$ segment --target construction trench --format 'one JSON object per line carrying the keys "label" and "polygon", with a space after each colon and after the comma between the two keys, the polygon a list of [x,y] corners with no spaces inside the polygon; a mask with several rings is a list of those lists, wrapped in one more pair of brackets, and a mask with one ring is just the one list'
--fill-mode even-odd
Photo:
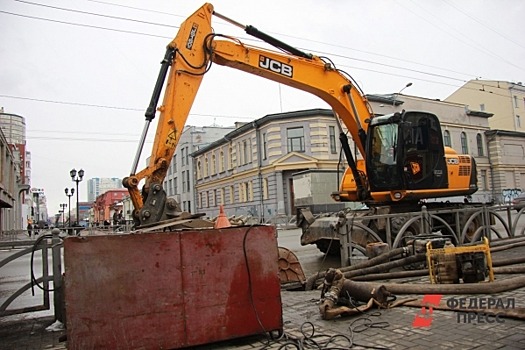
{"label": "construction trench", "polygon": [[[123,344],[138,346],[145,349],[182,348],[208,344],[265,333],[272,336],[268,344],[288,344],[289,348],[331,349],[329,341],[322,346],[307,347],[303,342],[311,338],[303,328],[313,327],[306,317],[299,331],[303,336],[293,338],[285,328],[281,292],[293,283],[295,292],[317,291],[317,302],[304,304],[304,313],[317,315],[321,323],[339,319],[351,322],[379,310],[408,307],[422,310],[429,305],[428,296],[437,295],[471,299],[476,296],[494,302],[490,305],[470,305],[468,312],[487,313],[502,318],[525,320],[525,309],[519,300],[511,307],[501,307],[497,294],[525,287],[525,256],[515,253],[525,250],[525,236],[476,242],[464,247],[448,247],[437,237],[415,244],[386,251],[354,265],[319,272],[304,277],[299,259],[293,252],[277,244],[277,230],[272,226],[253,225],[210,229],[154,232],[107,236],[70,237],[65,240],[65,296],[67,315],[68,349],[116,348]],[[433,250],[441,260],[432,276],[428,268],[429,242],[438,246]],[[459,311],[448,299],[431,304],[434,310]],[[451,259],[451,248],[454,255],[467,255],[467,259]],[[430,283],[432,277],[436,278],[445,283]]]}

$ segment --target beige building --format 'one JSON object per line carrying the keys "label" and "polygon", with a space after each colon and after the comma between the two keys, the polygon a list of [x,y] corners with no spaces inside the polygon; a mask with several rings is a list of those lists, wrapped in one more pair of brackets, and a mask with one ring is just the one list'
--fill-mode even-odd
{"label": "beige building", "polygon": [[471,80],[445,99],[445,101],[466,104],[470,109],[491,112],[494,116],[489,120],[489,125],[491,129],[525,132],[525,87],[521,82],[517,83],[489,80]]}
{"label": "beige building", "polygon": [[446,101],[463,103],[472,108],[477,108],[495,114],[489,121],[490,131],[486,131],[486,138],[492,175],[490,184],[496,203],[507,203],[520,192],[525,191],[525,87],[521,83],[487,80],[471,80],[446,99]]}
{"label": "beige building", "polygon": [[[227,215],[258,217],[261,221],[265,222],[282,215],[289,216],[295,215],[295,208],[293,174],[300,171],[312,169],[325,170],[337,169],[339,155],[338,126],[331,110],[321,109],[314,109],[267,115],[253,122],[242,125],[215,142],[193,153],[195,168],[195,182],[197,211],[205,213],[210,217],[217,215],[219,205],[223,204]],[[334,182],[333,191],[338,189]]]}
{"label": "beige building", "polygon": [[[251,215],[266,221],[280,215],[295,216],[295,205],[317,205],[317,211],[337,210],[337,205],[330,197],[330,192],[337,191],[340,174],[346,161],[339,163],[340,147],[338,125],[331,111],[323,108],[268,115],[238,128],[212,144],[193,153],[195,168],[195,182],[197,211],[206,213],[209,217],[217,215],[219,205],[223,204],[227,215]],[[472,201],[490,202],[492,198],[489,154],[485,133],[489,130],[488,121],[492,114],[478,111],[471,111],[464,104],[446,102],[405,95],[367,95],[375,115],[383,115],[403,110],[419,110],[437,114],[440,120],[445,144],[462,153],[474,155],[477,165],[479,191],[472,195]],[[451,199],[463,201],[464,197]],[[350,148],[355,150],[351,141]]]}

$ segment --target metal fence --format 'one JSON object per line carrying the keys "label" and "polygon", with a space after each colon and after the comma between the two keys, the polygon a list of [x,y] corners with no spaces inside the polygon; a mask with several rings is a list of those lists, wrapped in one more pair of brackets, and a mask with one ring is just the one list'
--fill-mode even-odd
{"label": "metal fence", "polygon": [[[357,216],[346,220],[336,232],[341,246],[341,266],[348,266],[356,252],[360,255],[366,255],[366,248],[355,243],[356,239],[352,237],[357,234],[366,235],[373,241],[387,243],[391,250],[405,245],[408,240],[413,239],[415,234],[427,235],[432,234],[437,234],[450,237],[454,245],[462,245],[467,243],[479,241],[484,237],[490,239],[512,237],[525,234],[525,208],[516,213],[512,206],[504,205],[491,206],[483,205],[478,207],[458,209],[451,209],[429,210],[424,206],[420,212],[403,213],[404,220],[402,226],[394,232],[392,221],[400,219],[400,214],[388,214],[368,216]],[[385,240],[381,239],[370,226],[370,221],[383,221],[386,233]],[[446,217],[452,220],[444,219]]]}
{"label": "metal fence", "polygon": [[[51,308],[50,298],[53,297],[54,314],[57,319],[62,321],[64,316],[63,307],[62,274],[62,241],[59,230],[54,230],[51,235],[50,233],[39,232],[39,237],[34,240],[24,239],[24,235],[28,235],[27,231],[21,230],[24,232],[12,232],[6,235],[2,235],[3,240],[0,244],[0,249],[11,249],[15,251],[0,261],[0,275],[5,276],[7,268],[10,264],[14,264],[24,261],[30,260],[30,265],[28,281],[23,281],[21,286],[13,292],[4,300],[0,306],[0,317],[24,313],[47,310]],[[16,307],[17,303],[15,301],[20,298],[23,294],[31,290],[33,295],[36,287],[42,291],[42,299],[38,304],[29,306]],[[37,271],[32,267],[36,257],[41,263],[41,268]],[[13,239],[9,241],[5,240],[7,238]]]}

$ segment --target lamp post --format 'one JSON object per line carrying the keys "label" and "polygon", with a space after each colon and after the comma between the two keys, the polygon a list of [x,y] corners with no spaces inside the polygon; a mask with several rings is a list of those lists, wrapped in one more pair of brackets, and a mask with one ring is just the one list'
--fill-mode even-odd
{"label": "lamp post", "polygon": [[407,88],[413,85],[412,82],[410,82],[406,84],[398,93],[394,95],[393,103],[392,105],[395,109],[395,105],[397,98],[398,95]]}
{"label": "lamp post", "polygon": [[84,170],[80,169],[77,174],[77,172],[75,168],[70,171],[70,175],[72,179],[72,181],[76,182],[76,223],[79,223],[80,218],[79,217],[79,195],[78,186],[79,182],[81,182],[84,175]]}
{"label": "lamp post", "polygon": [[67,206],[67,204],[65,203],[61,203],[60,206],[61,210],[60,211],[62,214],[63,223],[63,227],[65,227],[65,209]]}
{"label": "lamp post", "polygon": [[72,197],[76,189],[72,188],[70,189],[71,193],[69,193],[69,189],[67,188],[65,188],[65,193],[68,198],[68,217],[70,227],[71,225],[71,217],[70,209],[71,195]]}

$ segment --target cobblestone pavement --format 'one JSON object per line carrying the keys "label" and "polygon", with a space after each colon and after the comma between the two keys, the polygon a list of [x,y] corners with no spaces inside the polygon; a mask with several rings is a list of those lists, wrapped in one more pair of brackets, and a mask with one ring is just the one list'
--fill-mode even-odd
{"label": "cobblestone pavement", "polygon": [[[412,322],[421,309],[409,307],[399,307],[386,310],[372,310],[364,314],[327,321],[322,320],[319,316],[317,302],[319,291],[300,292],[282,291],[284,333],[291,339],[301,339],[306,349],[315,347],[308,347],[310,335],[314,332],[314,337],[310,338],[322,346],[326,345],[343,349],[351,347],[357,349],[369,348],[394,349],[525,349],[525,321],[506,318],[492,323],[464,322],[457,312],[434,310],[432,315],[433,321],[429,328],[413,328]],[[52,316],[4,323],[0,326],[0,349],[66,349],[67,342],[60,342],[59,338],[66,332],[48,332],[44,329],[53,322]],[[194,348],[199,350],[218,349],[279,349],[286,342],[284,338],[278,341],[269,339],[265,336],[253,336]],[[525,307],[525,287],[514,291],[498,294],[495,298],[513,298],[516,303],[515,307]],[[466,298],[489,298],[479,295]],[[298,347],[289,346],[288,349],[297,349]],[[444,299],[453,297],[444,295]],[[327,345],[332,336],[333,341]],[[410,296],[399,296],[403,298]]]}
{"label": "cobblestone pavement", "polygon": [[[328,345],[338,349],[363,349],[367,348],[386,349],[525,349],[525,321],[510,318],[494,319],[469,320],[455,311],[432,310],[432,324],[428,327],[413,327],[414,317],[422,312],[421,308],[403,306],[385,310],[371,310],[364,314],[327,321],[320,319],[317,302],[320,295],[319,291],[282,291],[284,334],[290,339],[294,338],[303,343],[305,349],[320,349],[309,345],[313,340],[322,346]],[[25,349],[67,349],[67,343],[59,340],[66,332],[48,332],[45,328],[53,323],[53,317],[48,316],[36,318],[24,317],[18,320],[11,321],[7,318],[0,319],[0,350]],[[270,340],[265,336],[254,336],[196,347],[197,350],[224,349],[280,349],[286,340]],[[471,299],[482,300],[515,300],[515,308],[525,308],[525,287],[511,291],[490,295],[444,295],[443,300],[466,298],[468,304]],[[525,248],[500,253],[508,257],[524,256]],[[427,282],[428,276],[416,279],[410,279],[410,283]],[[414,297],[421,302],[423,295],[409,296],[399,294],[400,299]],[[299,346],[289,346],[285,349],[299,349]],[[495,278],[498,279],[509,278],[506,274]],[[315,337],[309,338],[313,331]],[[326,343],[332,338],[332,343]]]}

